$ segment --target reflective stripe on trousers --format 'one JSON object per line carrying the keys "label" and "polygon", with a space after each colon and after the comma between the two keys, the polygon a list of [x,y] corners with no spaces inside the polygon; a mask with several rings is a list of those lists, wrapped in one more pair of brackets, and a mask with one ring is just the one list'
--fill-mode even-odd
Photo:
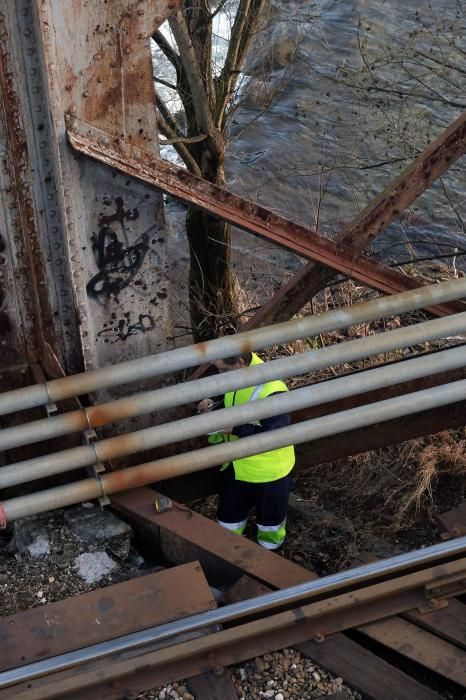
{"label": "reflective stripe on trousers", "polygon": [[218,524],[228,530],[238,535],[242,535],[244,530],[247,523],[247,517],[245,519],[239,522],[234,523],[230,523],[219,520],[217,520]]}
{"label": "reflective stripe on trousers", "polygon": [[260,545],[267,549],[273,550],[279,548],[284,542],[286,535],[286,518],[278,525],[268,526],[257,524],[258,529],[257,540]]}

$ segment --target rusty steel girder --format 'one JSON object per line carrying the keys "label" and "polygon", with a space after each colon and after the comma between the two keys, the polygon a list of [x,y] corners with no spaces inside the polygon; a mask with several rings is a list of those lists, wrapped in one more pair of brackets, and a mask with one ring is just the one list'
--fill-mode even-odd
{"label": "rusty steel girder", "polygon": [[51,315],[44,277],[43,259],[38,241],[34,205],[31,192],[30,167],[20,99],[18,92],[18,83],[8,18],[0,11],[0,94],[1,188],[0,277],[0,366],[11,365],[23,361],[37,361],[44,338],[44,324],[50,324]]}
{"label": "rusty steel girder", "polygon": [[[346,242],[334,242],[298,224],[276,214],[241,197],[197,177],[135,146],[127,140],[109,133],[68,115],[67,120],[68,137],[71,145],[75,150],[143,181],[191,204],[198,206],[244,230],[271,240],[286,248],[360,281],[385,293],[394,293],[422,286],[425,282],[404,275],[358,253]],[[464,307],[461,303],[435,306],[430,310],[439,315],[449,314]],[[462,129],[466,131],[466,116]]]}
{"label": "rusty steel girder", "polygon": [[[392,182],[366,207],[336,237],[335,241],[350,244],[358,255],[365,248],[406,208],[466,152],[466,113],[463,114],[453,122]],[[309,262],[273,295],[244,326],[245,329],[255,328],[271,322],[285,320],[299,311],[312,296],[329,284],[335,277],[335,272],[314,262]]]}

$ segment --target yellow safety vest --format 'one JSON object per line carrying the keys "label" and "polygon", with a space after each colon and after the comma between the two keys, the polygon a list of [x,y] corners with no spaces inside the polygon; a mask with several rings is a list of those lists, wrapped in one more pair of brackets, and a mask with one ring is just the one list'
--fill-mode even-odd
{"label": "yellow safety vest", "polygon": [[[236,479],[253,483],[261,483],[275,481],[287,475],[293,468],[295,461],[294,447],[291,445],[233,461]],[[275,393],[288,391],[286,384],[280,380],[276,380],[254,387],[249,387],[225,394],[224,403],[226,408],[239,405],[249,401],[261,399]],[[220,433],[209,437],[209,442],[227,442],[239,439],[236,435]],[[259,365],[263,362],[256,354],[252,353],[252,358],[249,366]]]}

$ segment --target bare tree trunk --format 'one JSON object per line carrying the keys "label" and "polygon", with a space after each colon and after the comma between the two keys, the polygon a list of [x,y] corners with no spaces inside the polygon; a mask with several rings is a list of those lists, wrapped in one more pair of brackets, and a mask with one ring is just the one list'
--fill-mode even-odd
{"label": "bare tree trunk", "polygon": [[[234,289],[235,289],[234,277],[231,266],[231,225],[196,207],[190,207],[187,213],[186,228],[191,258],[189,299],[193,337],[197,343],[236,330],[237,319]],[[204,178],[220,186],[225,186],[222,164],[209,152],[201,155],[200,160],[204,165],[202,174]]]}
{"label": "bare tree trunk", "polygon": [[191,256],[189,301],[193,334],[196,343],[236,330],[236,322],[234,298],[234,285],[230,268],[230,225],[197,208],[191,207],[188,212],[186,224]]}
{"label": "bare tree trunk", "polygon": [[[189,170],[194,174],[221,187],[225,187],[224,167],[225,137],[234,90],[258,19],[267,0],[240,0],[231,29],[231,35],[224,65],[219,75],[214,75],[212,57],[212,20],[225,4],[221,1],[212,4],[209,0],[184,0],[168,22],[177,47],[171,44],[159,30],[154,33],[153,38],[175,70],[177,92],[183,106],[186,126],[182,128],[157,92],[158,124],[161,132],[175,148]],[[231,225],[192,207],[188,211],[186,225],[191,258],[189,298],[192,330],[195,341],[202,341],[236,330],[235,281],[231,266]]]}

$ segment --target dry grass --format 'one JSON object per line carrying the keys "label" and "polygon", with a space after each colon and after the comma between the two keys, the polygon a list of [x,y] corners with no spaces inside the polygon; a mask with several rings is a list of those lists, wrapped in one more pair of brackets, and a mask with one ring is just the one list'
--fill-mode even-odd
{"label": "dry grass", "polygon": [[357,559],[360,552],[367,551],[379,557],[386,557],[401,551],[413,549],[433,543],[438,539],[436,528],[435,516],[456,507],[464,500],[466,493],[466,430],[453,430],[399,444],[381,450],[368,452],[331,463],[321,464],[297,474],[295,492],[312,504],[314,515],[304,518],[291,509],[288,521],[289,535],[286,546],[286,555],[298,563],[314,569],[321,575],[347,568]]}
{"label": "dry grass", "polygon": [[304,496],[312,496],[325,509],[343,518],[350,519],[356,527],[370,527],[375,534],[393,536],[401,530],[423,521],[433,522],[435,515],[457,505],[464,499],[466,487],[466,434],[465,429],[448,431],[398,444],[381,450],[367,452],[331,463],[322,464],[298,475],[297,490]]}

